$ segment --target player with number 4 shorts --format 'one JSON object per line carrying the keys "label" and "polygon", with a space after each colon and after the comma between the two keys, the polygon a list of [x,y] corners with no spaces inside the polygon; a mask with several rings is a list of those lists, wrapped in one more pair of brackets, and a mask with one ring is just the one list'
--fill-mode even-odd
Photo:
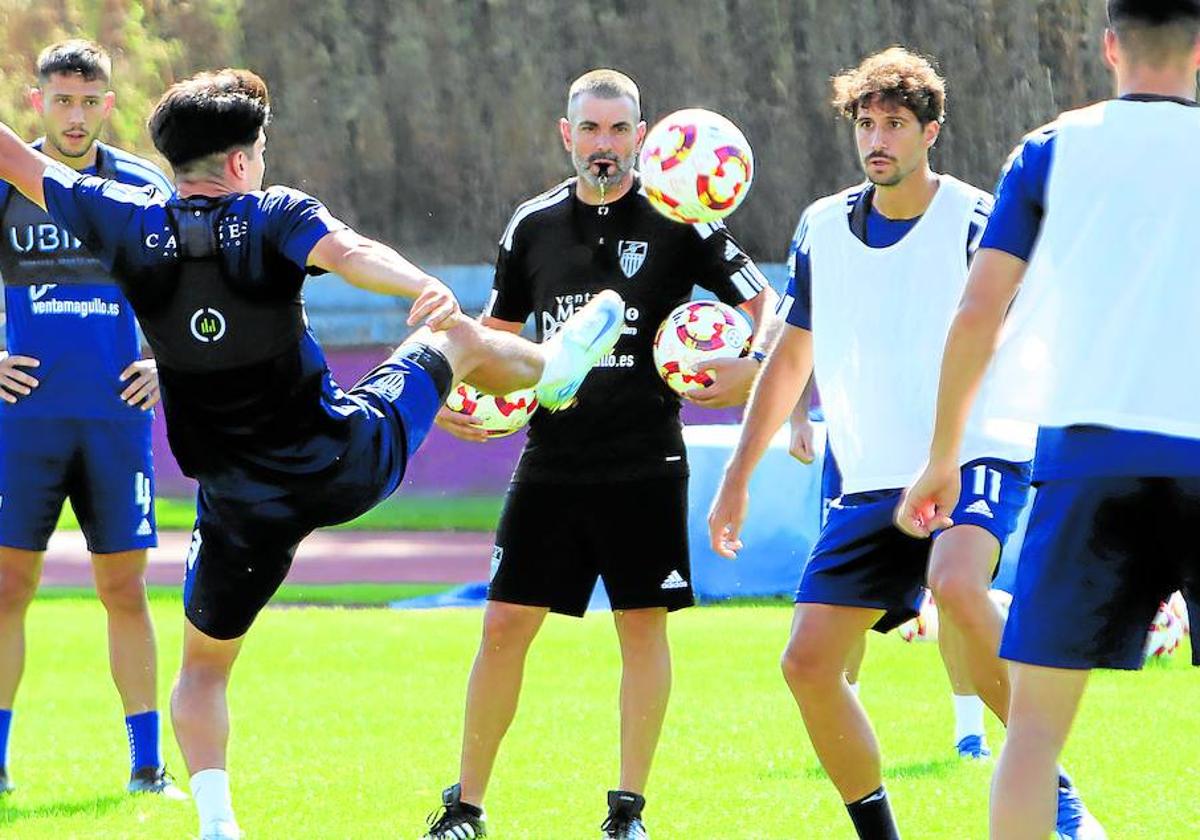
{"label": "player with number 4 shorts", "polygon": [[[141,358],[134,315],[123,293],[103,262],[87,252],[75,229],[57,222],[20,192],[0,181],[0,262],[6,305],[7,352],[0,353],[0,605],[0,795],[13,790],[7,751],[14,701],[24,664],[24,617],[39,583],[43,556],[65,500],[69,499],[90,552],[97,593],[107,612],[110,668],[124,708],[130,756],[128,791],[185,799],[165,769],[160,745],[155,639],[144,584],[148,548],[156,546],[151,449],[151,412],[160,392],[154,360]],[[164,175],[150,162],[96,141],[114,105],[110,57],[98,44],[73,39],[51,45],[40,54],[31,100],[46,134],[32,146],[75,172],[107,178],[135,188],[171,189]]]}

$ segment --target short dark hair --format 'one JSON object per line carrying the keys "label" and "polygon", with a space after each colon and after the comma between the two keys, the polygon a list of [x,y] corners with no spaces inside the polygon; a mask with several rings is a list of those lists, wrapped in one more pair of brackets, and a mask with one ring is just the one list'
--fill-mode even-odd
{"label": "short dark hair", "polygon": [[36,61],[36,71],[40,83],[45,84],[54,74],[73,74],[81,76],[84,81],[100,80],[107,83],[111,80],[112,70],[111,58],[105,49],[96,43],[82,39],[69,39],[51,45],[42,50]]}
{"label": "short dark hair", "polygon": [[945,103],[945,81],[937,72],[931,60],[899,46],[894,46],[866,57],[858,67],[843,72],[832,79],[833,91],[832,105],[849,119],[856,119],[860,108],[877,101],[910,109],[922,125],[935,121],[941,122],[944,117]]}
{"label": "short dark hair", "polygon": [[1108,0],[1107,8],[1109,24],[1123,48],[1132,60],[1156,66],[1192,50],[1200,33],[1200,0]]}
{"label": "short dark hair", "polygon": [[578,97],[586,94],[606,99],[626,97],[632,100],[640,118],[641,110],[640,92],[637,85],[628,75],[612,69],[602,68],[589,71],[578,78],[571,84],[568,94],[568,114]]}
{"label": "short dark hair", "polygon": [[271,117],[267,84],[249,69],[227,69],[214,72],[203,72],[174,84],[163,94],[149,118],[148,126],[154,145],[177,173],[196,161],[240,147],[253,145]]}
{"label": "short dark hair", "polygon": [[1124,23],[1136,23],[1157,26],[1179,23],[1200,23],[1200,0],[1107,0],[1107,11],[1109,24],[1115,28]]}

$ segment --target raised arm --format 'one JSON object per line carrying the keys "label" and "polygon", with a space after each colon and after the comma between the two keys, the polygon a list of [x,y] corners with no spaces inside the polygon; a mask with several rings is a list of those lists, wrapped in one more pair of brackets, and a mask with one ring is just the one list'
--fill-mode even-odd
{"label": "raised arm", "polygon": [[337,274],[353,285],[382,294],[416,299],[407,321],[410,326],[423,323],[433,328],[446,328],[461,310],[453,293],[439,280],[423,271],[390,247],[348,229],[339,229],[324,235],[311,250],[308,259],[309,265]]}
{"label": "raised arm", "polygon": [[45,172],[48,167],[60,165],[32,148],[7,126],[0,122],[0,178],[8,182],[39,207],[45,209],[46,204],[44,195],[43,180]]}

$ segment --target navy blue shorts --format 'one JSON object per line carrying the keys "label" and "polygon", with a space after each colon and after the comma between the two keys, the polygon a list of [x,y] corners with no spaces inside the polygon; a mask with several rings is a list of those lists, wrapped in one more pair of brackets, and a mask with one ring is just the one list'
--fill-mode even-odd
{"label": "navy blue shorts", "polygon": [[[843,495],[831,504],[825,524],[808,560],[795,596],[796,603],[816,603],[884,610],[885,614],[873,628],[885,633],[917,615],[927,577],[930,542],[908,536],[895,527],[893,520],[902,490],[894,489]],[[962,495],[951,517],[956,525],[977,525],[992,534],[1001,548],[1015,528],[1030,491],[1031,464],[981,458],[962,467]]]}
{"label": "navy blue shorts", "polygon": [[298,478],[285,486],[253,481],[215,490],[201,482],[197,502],[197,517],[187,558],[184,597],[185,615],[198,630],[215,639],[234,639],[244,634],[287,576],[298,544],[314,529],[355,519],[398,489],[408,461],[426,437],[450,389],[453,374],[445,357],[418,344],[399,348],[386,362],[368,374],[348,394],[361,408],[345,418],[350,427],[344,452],[333,466],[317,474]]}
{"label": "navy blue shorts", "polygon": [[1141,668],[1147,631],[1161,602],[1176,590],[1183,590],[1191,614],[1193,664],[1200,666],[1200,545],[1196,542],[1196,527],[1200,520],[1200,478],[1093,477],[1050,481],[1039,485],[1018,566],[1013,600],[1001,647],[1001,656],[1012,661],[1066,669],[1114,668],[1131,670]]}
{"label": "navy blue shorts", "polygon": [[0,546],[44,552],[66,499],[70,500],[90,551],[98,555],[151,548],[157,544],[153,499],[153,473],[151,447],[151,421],[147,418],[114,420],[71,418],[0,418]]}

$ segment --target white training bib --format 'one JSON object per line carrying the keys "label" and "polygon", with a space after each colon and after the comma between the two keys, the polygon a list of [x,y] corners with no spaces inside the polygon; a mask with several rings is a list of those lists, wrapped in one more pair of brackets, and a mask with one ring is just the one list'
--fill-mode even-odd
{"label": "white training bib", "polygon": [[1040,235],[1006,327],[1008,337],[997,359],[998,388],[989,411],[1049,427],[1091,424],[1200,439],[1200,261],[1197,257],[1197,214],[1200,174],[1196,167],[1197,139],[1200,135],[1200,109],[1171,102],[1136,102],[1113,100],[1068,113],[1058,119]]}
{"label": "white training bib", "polygon": [[[967,273],[967,244],[972,215],[982,193],[957,179],[942,174],[939,187],[926,212],[897,244],[875,249],[864,244],[850,230],[842,193],[812,207],[809,234],[812,281],[812,315],[815,367],[831,445],[842,473],[844,493],[903,487],[910,483],[928,457],[942,357],[948,330],[962,294]],[[1032,457],[1032,428],[1022,427],[1012,441],[984,427],[976,413],[969,425],[962,453],[963,463],[984,456],[1022,462]]]}

